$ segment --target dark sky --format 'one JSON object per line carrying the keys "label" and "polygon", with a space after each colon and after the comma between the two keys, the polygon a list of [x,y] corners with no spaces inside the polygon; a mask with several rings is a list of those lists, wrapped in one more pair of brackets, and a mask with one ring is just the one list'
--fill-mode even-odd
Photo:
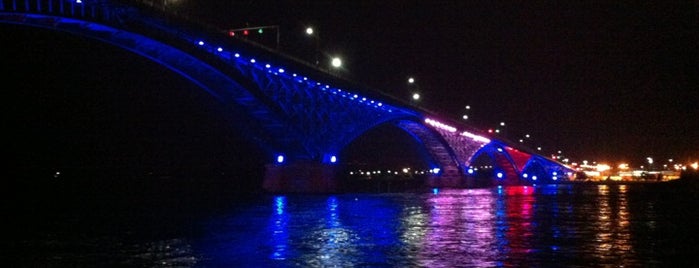
{"label": "dark sky", "polygon": [[[516,140],[526,133],[531,134],[530,147],[542,146],[545,154],[560,150],[573,160],[643,163],[648,155],[656,159],[696,160],[699,156],[699,101],[698,2],[660,1],[656,3],[599,1],[581,3],[470,1],[228,1],[201,0],[178,2],[169,8],[223,29],[265,25],[279,25],[281,51],[299,58],[312,60],[315,45],[302,33],[306,26],[313,25],[320,37],[319,45],[324,55],[340,55],[345,63],[341,75],[395,96],[409,98],[407,77],[415,77],[423,95],[421,106],[459,119],[469,104],[471,108],[469,123],[486,130],[504,120],[508,138]],[[62,34],[48,34],[3,26],[3,40],[16,40],[15,45],[3,47],[5,67],[18,70],[5,78],[25,85],[5,97],[11,113],[26,114],[9,121],[25,130],[15,132],[18,137],[46,130],[46,123],[74,117],[82,109],[98,113],[76,121],[73,129],[61,128],[57,137],[46,138],[37,146],[46,146],[85,131],[78,126],[87,122],[102,127],[90,128],[91,136],[113,133],[118,143],[145,144],[175,130],[176,134],[155,146],[166,147],[186,137],[190,144],[179,149],[193,154],[192,159],[218,159],[222,162],[238,161],[225,152],[239,144],[225,133],[236,130],[229,127],[213,130],[217,126],[228,126],[223,117],[211,119],[207,115],[226,108],[212,106],[206,110],[195,108],[212,101],[206,96],[192,92],[187,81],[148,61],[131,57],[128,53],[98,45],[70,49],[85,42],[80,39],[63,39]],[[163,153],[159,155],[139,156],[144,159],[161,159],[161,164],[180,165],[176,156]],[[166,121],[160,128],[152,129],[133,127],[156,121]],[[89,87],[104,94],[83,95],[78,87]],[[114,93],[143,88],[138,95],[126,97]],[[168,111],[189,115],[187,120],[175,120]],[[108,103],[115,101],[140,104],[122,108]],[[89,159],[102,149],[93,147],[84,157]],[[211,149],[206,157],[200,155],[204,145]],[[133,80],[131,73],[148,73]],[[46,108],[63,107],[60,114]],[[137,119],[121,121],[119,114]],[[154,149],[129,154],[156,153]],[[73,96],[67,101],[57,101],[62,96]],[[103,81],[119,81],[106,87]],[[35,119],[43,123],[24,124]],[[44,93],[27,91],[40,88]],[[87,60],[94,54],[99,60]],[[148,103],[166,103],[151,107]],[[202,161],[201,165],[211,165],[210,161]],[[210,129],[205,134],[196,129]],[[105,124],[110,119],[119,123]],[[133,154],[122,159],[134,159]]]}
{"label": "dark sky", "polygon": [[323,53],[343,56],[346,76],[393,95],[408,97],[407,77],[414,76],[423,93],[422,106],[460,118],[466,105],[471,105],[471,123],[485,129],[505,121],[508,138],[518,140],[524,133],[532,134],[532,147],[542,146],[547,153],[559,151],[575,160],[620,161],[644,161],[648,155],[657,159],[696,159],[699,155],[699,82],[698,24],[699,2],[695,1],[534,1],[239,1],[225,4],[220,1],[198,1],[174,7],[222,28],[269,25],[280,25],[281,36],[280,49],[302,58],[308,58],[308,41],[303,34],[304,26],[313,25],[319,33]]}

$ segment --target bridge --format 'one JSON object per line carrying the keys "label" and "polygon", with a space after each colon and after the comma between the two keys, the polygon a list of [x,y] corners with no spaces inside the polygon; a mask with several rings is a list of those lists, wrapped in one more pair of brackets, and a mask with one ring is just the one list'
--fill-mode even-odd
{"label": "bridge", "polygon": [[236,116],[240,131],[263,150],[268,159],[265,169],[263,187],[270,192],[332,192],[338,189],[337,175],[340,152],[358,137],[379,126],[391,125],[403,130],[415,139],[431,168],[426,184],[431,187],[474,187],[479,171],[477,159],[488,159],[491,164],[488,175],[491,185],[521,185],[556,182],[571,175],[572,170],[556,161],[492,136],[461,122],[421,108],[383,93],[342,78],[272,49],[227,35],[225,31],[201,25],[162,10],[152,1],[72,0],[0,0],[0,23],[39,27],[86,37],[113,45],[149,59],[168,68],[191,81],[221,102]]}

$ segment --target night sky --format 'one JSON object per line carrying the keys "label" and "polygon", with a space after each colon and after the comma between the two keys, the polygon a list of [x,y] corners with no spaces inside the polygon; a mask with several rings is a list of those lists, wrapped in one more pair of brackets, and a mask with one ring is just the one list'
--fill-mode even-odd
{"label": "night sky", "polygon": [[[628,162],[642,164],[649,155],[657,160],[695,161],[699,155],[699,101],[698,2],[618,3],[606,1],[579,3],[524,3],[485,1],[247,1],[208,1],[181,1],[168,7],[222,29],[278,24],[281,38],[278,48],[284,53],[309,61],[314,58],[315,44],[303,32],[306,26],[313,26],[318,34],[320,51],[325,55],[337,55],[343,58],[342,76],[399,98],[409,98],[408,77],[414,77],[423,95],[420,106],[457,119],[471,106],[469,123],[483,129],[493,128],[500,122],[506,122],[506,137],[515,141],[525,134],[532,134],[527,146],[542,146],[545,154],[561,151],[573,161]],[[204,169],[221,168],[232,162],[256,161],[239,153],[249,150],[240,139],[221,106],[192,84],[161,66],[117,48],[64,34],[16,26],[1,25],[0,35],[4,41],[15,41],[1,49],[6,83],[3,94],[10,137],[8,147],[22,166],[34,161],[43,165],[67,165],[60,160],[70,157],[95,166],[128,165],[97,157],[107,152],[122,160],[157,166],[176,166],[193,165]],[[125,147],[142,149],[123,151]]]}

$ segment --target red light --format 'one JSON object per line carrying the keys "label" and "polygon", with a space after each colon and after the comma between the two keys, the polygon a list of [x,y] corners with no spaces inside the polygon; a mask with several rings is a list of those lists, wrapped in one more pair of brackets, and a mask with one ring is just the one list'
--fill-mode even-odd
{"label": "red light", "polygon": [[494,131],[492,129],[488,129],[488,133],[492,133]]}
{"label": "red light", "polygon": [[243,33],[243,34],[247,36],[249,34],[248,30],[244,30]]}
{"label": "red light", "polygon": [[235,36],[235,32],[233,31],[229,31],[228,34],[229,32],[229,36]]}

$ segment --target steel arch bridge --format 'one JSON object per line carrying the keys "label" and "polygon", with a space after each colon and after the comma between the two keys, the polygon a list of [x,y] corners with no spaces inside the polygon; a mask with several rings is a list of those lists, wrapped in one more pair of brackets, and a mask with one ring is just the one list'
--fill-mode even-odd
{"label": "steel arch bridge", "polygon": [[335,179],[339,153],[353,140],[373,128],[387,124],[395,126],[409,133],[428,154],[426,161],[433,167],[427,185],[434,187],[472,187],[478,169],[475,164],[476,159],[489,158],[493,168],[491,185],[528,184],[556,180],[570,174],[571,170],[560,163],[491,138],[465,125],[450,124],[436,119],[439,115],[432,114],[374,90],[362,87],[272,50],[230,37],[220,30],[205,27],[159,11],[152,1],[68,0],[0,0],[0,23],[13,24],[44,28],[90,38],[116,46],[149,59],[168,68],[191,81],[226,105],[232,113],[238,114],[244,134],[262,148],[268,157],[263,187],[270,192],[334,192],[339,187]]}

